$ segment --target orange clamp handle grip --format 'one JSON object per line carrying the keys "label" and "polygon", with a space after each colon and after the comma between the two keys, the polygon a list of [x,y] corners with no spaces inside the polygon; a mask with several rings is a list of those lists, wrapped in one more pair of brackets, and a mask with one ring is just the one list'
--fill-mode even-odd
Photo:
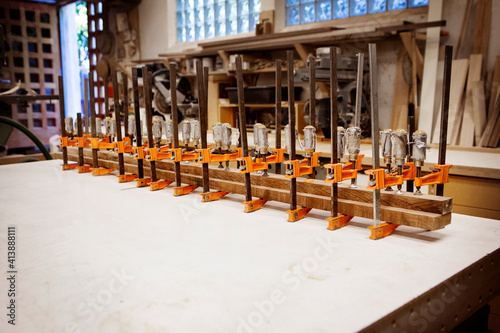
{"label": "orange clamp handle grip", "polygon": [[442,184],[449,182],[449,169],[453,166],[450,164],[446,164],[444,165],[434,165],[434,168],[440,170],[437,172],[432,172],[432,173],[419,178],[415,178],[415,186],[419,187],[427,185]]}

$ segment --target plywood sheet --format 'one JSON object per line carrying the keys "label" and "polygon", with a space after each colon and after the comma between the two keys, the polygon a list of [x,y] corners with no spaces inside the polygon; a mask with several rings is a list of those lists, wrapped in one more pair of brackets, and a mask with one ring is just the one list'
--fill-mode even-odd
{"label": "plywood sheet", "polygon": [[482,58],[483,58],[481,54],[472,54],[470,57],[469,73],[468,75],[465,99],[465,106],[461,129],[459,146],[466,146],[470,147],[474,145],[474,131],[475,127],[474,122],[473,95],[472,90],[472,82],[479,81],[481,78]]}

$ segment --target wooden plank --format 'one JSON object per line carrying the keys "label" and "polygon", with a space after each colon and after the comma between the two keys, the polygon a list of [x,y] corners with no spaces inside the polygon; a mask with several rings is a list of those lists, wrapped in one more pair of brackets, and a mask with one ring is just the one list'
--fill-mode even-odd
{"label": "wooden plank", "polygon": [[492,86],[489,105],[488,110],[488,121],[489,119],[495,106],[497,93],[500,88],[500,54],[496,59],[495,64],[492,82]]}
{"label": "wooden plank", "polygon": [[479,147],[480,140],[486,125],[486,111],[485,102],[484,81],[473,81],[472,84],[472,102],[474,114],[474,121],[475,129],[474,127],[475,141],[475,145]]}
{"label": "wooden plank", "polygon": [[500,142],[500,117],[497,117],[493,132],[489,141],[488,146],[490,147],[497,148]]}
{"label": "wooden plank", "polygon": [[474,114],[472,98],[472,82],[479,81],[481,78],[482,56],[481,54],[472,54],[470,57],[469,70],[466,89],[465,102],[465,106],[460,135],[460,140],[459,142],[460,146],[466,146],[470,147],[474,145],[474,131],[475,127],[474,122]]}
{"label": "wooden plank", "polygon": [[495,106],[492,110],[491,108],[490,111],[488,121],[479,145],[482,147],[487,147],[489,146],[489,142],[495,129],[495,126],[499,117],[500,113],[500,89],[497,89],[495,95],[491,97],[491,99],[497,101],[495,102]]}
{"label": "wooden plank", "polygon": [[382,27],[376,28],[376,31],[382,31],[386,32],[397,31],[408,31],[421,29],[425,28],[446,26],[446,21],[444,20],[440,20],[438,21],[432,21],[420,23],[405,24],[385,27]]}
{"label": "wooden plank", "polygon": [[462,22],[461,30],[457,46],[455,53],[455,59],[461,58],[460,57],[460,56],[464,39],[467,26],[467,22],[468,22],[471,9],[473,0],[468,0],[464,15]]}
{"label": "wooden plank", "polygon": [[404,32],[399,34],[402,41],[412,61],[412,63],[416,63],[417,69],[417,76],[421,81],[423,74],[423,57],[417,45],[414,37],[414,33]]}
{"label": "wooden plank", "polygon": [[477,4],[475,20],[473,39],[473,47],[472,54],[482,54],[482,67],[484,70],[486,69],[488,50],[490,32],[491,18],[492,0],[480,0]]}
{"label": "wooden plank", "polygon": [[[418,123],[418,129],[425,131],[427,133],[431,133],[432,131],[434,120],[437,115],[437,111],[439,107],[440,93],[436,96],[436,90],[439,52],[441,31],[440,27],[427,28],[427,37],[425,50],[423,76],[421,95],[421,112]],[[428,21],[432,21],[441,20],[442,16],[443,0],[435,0],[429,2],[428,11]]]}
{"label": "wooden plank", "polygon": [[[386,206],[382,203],[382,220],[404,225],[430,230],[436,230],[442,228],[451,222],[451,213],[439,214],[420,211],[397,207]],[[252,196],[286,203],[289,202],[289,181],[281,175],[281,181],[275,182],[288,187],[284,189],[269,185],[269,180],[265,177],[252,175]],[[372,218],[373,207],[371,202],[362,202],[339,198],[339,210],[346,214],[361,217]],[[323,196],[310,193],[300,192],[299,181],[298,186],[297,204],[306,207],[328,211],[331,205],[329,196]],[[217,190],[224,190],[231,193],[244,194],[244,183],[212,177],[213,173],[218,168],[211,168],[210,188]],[[174,180],[173,163],[168,162],[164,163],[160,162],[157,166],[158,177],[168,180]],[[191,185],[202,186],[202,178],[199,174],[186,173],[186,165],[182,165],[181,170],[182,182]],[[117,169],[118,163],[104,158],[111,155],[107,152],[100,152],[99,166]],[[137,165],[132,163],[125,163],[126,172],[136,173]],[[236,171],[223,173],[238,178],[244,176]],[[68,159],[73,160],[78,158],[73,149]],[[253,185],[256,179],[264,180],[264,185]],[[149,175],[149,165],[145,162],[145,174]],[[92,162],[87,151],[85,162]],[[306,184],[303,179],[299,179],[301,184]],[[412,194],[406,197],[416,198]],[[326,187],[331,190],[329,183]],[[448,199],[451,207],[451,198]],[[201,169],[198,165],[197,169]]]}
{"label": "wooden plank", "polygon": [[[427,195],[417,196],[411,194],[405,195],[397,195],[391,192],[385,192],[381,194],[381,201],[382,205],[397,208],[404,208],[412,210],[438,214],[446,214],[452,211],[452,202],[450,198]],[[314,180],[314,182],[309,182],[304,178],[297,178],[297,192],[319,196],[330,197],[331,184],[321,180]],[[349,188],[349,184],[339,183],[339,198],[343,199],[368,203],[373,203],[372,191],[365,188]],[[252,174],[251,177],[252,186],[270,187],[281,190],[289,191],[289,180],[282,175],[270,174],[268,178]],[[220,169],[215,165],[210,167],[210,178],[243,184],[243,174],[236,169],[225,171]],[[190,175],[201,176],[201,166],[194,164],[181,164],[181,173]],[[99,160],[103,160],[115,162],[118,160],[117,154],[107,151],[99,151]],[[174,166],[173,162],[157,161],[156,166],[157,170],[161,170],[174,171]],[[136,164],[134,158],[130,155],[124,155],[125,163]],[[77,156],[77,148],[72,147],[68,147],[68,153]],[[84,156],[91,157],[91,153],[90,149],[84,149]],[[145,161],[145,166],[149,164]]]}
{"label": "wooden plank", "polygon": [[[447,142],[452,145],[457,144],[463,115],[463,110],[462,106],[464,91],[469,65],[469,59],[457,59],[452,62],[452,77],[450,89],[450,103],[449,108],[448,129]],[[432,142],[438,143],[439,139],[439,129],[440,125],[437,121],[434,126],[433,138]],[[440,119],[440,111],[437,118]]]}
{"label": "wooden plank", "polygon": [[403,64],[404,58],[406,51],[402,47],[397,60],[396,67],[396,71],[394,92],[392,108],[391,123],[391,129],[406,128],[406,123],[408,108],[408,101],[410,89],[409,85],[405,82],[403,71]]}

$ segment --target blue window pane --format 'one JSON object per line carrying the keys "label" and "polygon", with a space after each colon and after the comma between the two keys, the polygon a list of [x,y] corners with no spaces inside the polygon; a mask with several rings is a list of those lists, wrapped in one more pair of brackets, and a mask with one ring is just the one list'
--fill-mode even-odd
{"label": "blue window pane", "polygon": [[255,26],[259,21],[259,14],[257,13],[253,14],[250,15],[249,29],[251,30],[255,30]]}
{"label": "blue window pane", "polygon": [[213,22],[209,22],[205,24],[205,38],[211,38],[215,37],[215,27]]}
{"label": "blue window pane", "polygon": [[301,5],[301,22],[302,24],[306,23],[310,23],[315,22],[315,7],[314,3],[310,3],[312,4]]}
{"label": "blue window pane", "polygon": [[177,42],[185,42],[185,28],[181,27],[178,27],[177,30]]}
{"label": "blue window pane", "polygon": [[351,16],[355,16],[368,14],[367,13],[367,0],[351,0],[350,13]]}
{"label": "blue window pane", "polygon": [[185,7],[186,9],[190,9],[195,7],[194,2],[194,0],[185,0]]}
{"label": "blue window pane", "polygon": [[253,13],[259,13],[261,10],[261,0],[254,0],[252,1],[251,2],[250,11]]}
{"label": "blue window pane", "polygon": [[238,33],[242,33],[249,32],[249,23],[248,16],[243,16],[239,18],[238,31]]}
{"label": "blue window pane", "polygon": [[239,0],[238,3],[238,16],[247,15],[249,14],[249,4],[248,0]]}
{"label": "blue window pane", "polygon": [[286,6],[288,7],[300,4],[300,0],[287,0],[286,2]]}
{"label": "blue window pane", "polygon": [[349,0],[334,0],[334,6],[333,11],[334,15],[334,19],[343,18],[345,18],[349,16]]}
{"label": "blue window pane", "polygon": [[219,37],[220,36],[225,36],[226,34],[226,27],[225,20],[223,19],[221,20],[216,22],[215,25],[215,36]]}
{"label": "blue window pane", "polygon": [[396,10],[403,9],[407,8],[407,0],[389,0],[388,5],[388,9],[391,10]]}
{"label": "blue window pane", "polygon": [[209,22],[213,23],[214,19],[214,6],[212,5],[210,5],[205,7],[205,22]]}
{"label": "blue window pane", "polygon": [[204,0],[204,4],[206,5],[210,5],[214,3],[214,0]]}
{"label": "blue window pane", "polygon": [[195,39],[197,40],[204,39],[205,37],[205,29],[204,25],[196,25],[195,32]]}
{"label": "blue window pane", "polygon": [[409,7],[415,7],[424,6],[428,5],[428,0],[410,0]]}
{"label": "blue window pane", "polygon": [[299,6],[293,6],[288,8],[287,9],[287,24],[288,26],[292,25],[296,25],[300,23],[300,13]]}
{"label": "blue window pane", "polygon": [[233,18],[237,17],[237,4],[235,0],[229,0],[226,5],[226,17],[229,18]]}
{"label": "blue window pane", "polygon": [[186,25],[191,26],[193,26],[195,22],[195,18],[194,11],[186,11],[185,14]]}
{"label": "blue window pane", "polygon": [[225,17],[225,12],[226,8],[224,3],[219,3],[215,5],[215,17],[217,17],[217,19],[221,19]]}
{"label": "blue window pane", "polygon": [[186,29],[186,41],[194,41],[195,39],[195,31],[194,26],[187,26]]}
{"label": "blue window pane", "polygon": [[386,0],[370,0],[370,4],[369,13],[375,13],[382,12],[386,11]]}
{"label": "blue window pane", "polygon": [[205,22],[204,21],[204,7],[199,7],[195,9],[194,14],[195,23],[197,24]]}
{"label": "blue window pane", "polygon": [[317,4],[317,9],[316,7],[317,15],[317,21],[320,21],[331,20],[332,16],[331,17],[332,10],[331,1],[326,0],[328,1],[322,1],[318,3]]}
{"label": "blue window pane", "polygon": [[184,12],[180,11],[182,12],[177,12],[177,16],[176,14],[177,20],[177,27],[183,27],[185,25],[184,16]]}
{"label": "blue window pane", "polygon": [[226,20],[226,34],[229,35],[236,34],[238,29],[237,18],[230,18]]}
{"label": "blue window pane", "polygon": [[179,11],[183,10],[184,8],[184,0],[177,0],[176,3],[176,10]]}
{"label": "blue window pane", "polygon": [[301,4],[310,3],[315,2],[315,0],[301,0]]}

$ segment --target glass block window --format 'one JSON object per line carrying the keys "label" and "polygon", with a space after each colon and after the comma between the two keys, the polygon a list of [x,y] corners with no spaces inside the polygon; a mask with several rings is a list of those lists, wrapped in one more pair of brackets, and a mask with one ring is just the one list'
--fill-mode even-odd
{"label": "glass block window", "polygon": [[286,0],[286,22],[287,26],[302,24],[307,23],[318,22],[336,19],[382,12],[424,6],[428,5],[429,0]]}
{"label": "glass block window", "polygon": [[261,9],[261,0],[176,0],[177,42],[186,42],[242,33],[255,30],[255,26],[258,22]]}

